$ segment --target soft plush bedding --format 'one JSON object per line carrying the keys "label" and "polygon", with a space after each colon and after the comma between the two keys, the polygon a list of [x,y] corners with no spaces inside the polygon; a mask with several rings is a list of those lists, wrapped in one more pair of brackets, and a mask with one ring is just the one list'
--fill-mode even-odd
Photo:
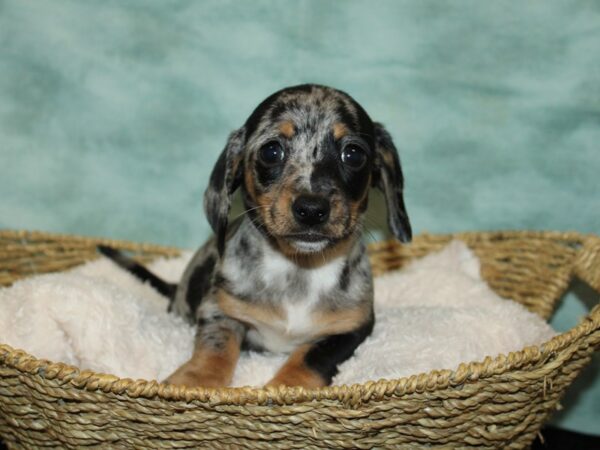
{"label": "soft plush bedding", "polygon": [[[462,241],[453,241],[444,249],[414,262],[402,270],[388,273],[375,279],[376,324],[373,333],[357,350],[354,356],[340,366],[339,374],[333,380],[333,384],[349,384],[384,378],[397,378],[436,369],[454,369],[461,363],[522,349],[526,346],[538,344],[556,335],[549,325],[517,303],[498,297],[480,277],[478,260]],[[25,350],[38,357],[68,363],[82,368],[131,378],[164,379],[191,355],[195,328],[167,311],[167,301],[152,289],[105,259],[100,259],[66,272],[32,277],[0,290],[0,342]],[[285,355],[244,352],[236,369],[233,386],[260,386],[269,380],[285,359]],[[187,252],[179,258],[157,260],[149,267],[166,279],[177,280],[192,254]]]}

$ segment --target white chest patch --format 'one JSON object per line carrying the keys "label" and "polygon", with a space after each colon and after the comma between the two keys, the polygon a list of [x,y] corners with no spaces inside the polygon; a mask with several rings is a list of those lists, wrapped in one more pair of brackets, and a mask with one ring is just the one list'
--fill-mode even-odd
{"label": "white chest patch", "polygon": [[[330,262],[326,265],[315,269],[301,269],[279,253],[272,252],[263,259],[262,272],[263,281],[269,286],[276,287],[281,297],[274,300],[280,305],[285,315],[283,319],[267,324],[263,323],[255,324],[255,328],[249,331],[248,336],[249,340],[273,352],[289,352],[299,345],[308,341],[320,333],[320,329],[313,319],[313,312],[318,305],[322,295],[336,286],[344,263],[344,258],[340,257]],[[304,282],[302,288],[296,293],[292,283],[288,280],[301,278]]]}

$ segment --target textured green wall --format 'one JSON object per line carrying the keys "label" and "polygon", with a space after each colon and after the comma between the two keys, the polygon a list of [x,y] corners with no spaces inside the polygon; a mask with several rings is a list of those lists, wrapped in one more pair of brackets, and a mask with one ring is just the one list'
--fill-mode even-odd
{"label": "textured green wall", "polygon": [[[415,232],[497,229],[550,229],[600,233],[600,2],[466,1],[449,2],[353,1],[48,1],[0,0],[0,227],[36,229],[121,238],[194,247],[210,234],[200,206],[208,175],[229,131],[241,125],[256,104],[277,88],[303,82],[320,82],[346,90],[365,106],[373,118],[386,124],[400,149],[407,181],[406,199]],[[578,396],[590,403],[578,422],[575,413],[564,419],[571,428],[588,429],[600,416],[600,401],[590,393]],[[374,218],[382,212],[375,201]]]}

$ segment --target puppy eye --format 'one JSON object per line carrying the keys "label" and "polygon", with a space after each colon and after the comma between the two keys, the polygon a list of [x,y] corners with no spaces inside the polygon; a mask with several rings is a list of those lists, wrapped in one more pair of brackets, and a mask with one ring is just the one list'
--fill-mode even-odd
{"label": "puppy eye", "polygon": [[275,165],[282,162],[284,158],[285,154],[281,144],[275,141],[270,141],[261,147],[259,151],[259,159],[263,164],[268,165]]}
{"label": "puppy eye", "polygon": [[345,146],[341,154],[341,159],[343,163],[354,169],[358,169],[362,168],[365,163],[367,159],[366,153],[362,148],[357,145],[351,144]]}

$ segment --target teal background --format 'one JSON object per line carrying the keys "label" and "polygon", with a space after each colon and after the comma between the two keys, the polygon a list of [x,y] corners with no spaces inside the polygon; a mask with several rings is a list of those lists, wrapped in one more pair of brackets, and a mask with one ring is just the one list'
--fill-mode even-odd
{"label": "teal background", "polygon": [[[211,233],[202,211],[202,196],[210,170],[230,130],[240,126],[259,101],[278,88],[304,82],[324,83],[348,91],[377,120],[385,124],[399,147],[406,177],[406,202],[415,232],[504,229],[546,229],[600,233],[600,1],[455,1],[204,1],[50,1],[0,0],[0,227],[34,229],[146,241],[195,248]],[[600,433],[600,385],[598,360],[570,393],[559,424],[572,429]],[[559,328],[572,325],[599,297],[580,286],[564,300],[554,324]],[[381,223],[381,203],[375,200],[370,220]]]}

